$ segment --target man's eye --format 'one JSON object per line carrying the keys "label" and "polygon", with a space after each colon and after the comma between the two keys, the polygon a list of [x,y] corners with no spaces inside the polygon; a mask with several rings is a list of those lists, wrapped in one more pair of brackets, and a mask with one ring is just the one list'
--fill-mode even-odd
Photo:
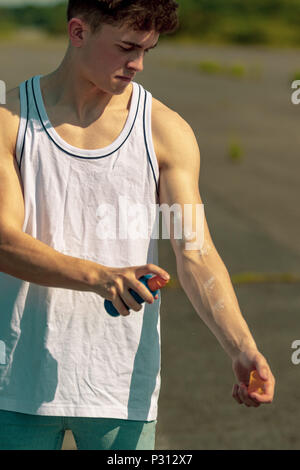
{"label": "man's eye", "polygon": [[[126,48],[122,46],[119,46],[122,51],[127,52],[132,51],[135,49],[133,48]],[[149,53],[150,51],[150,49],[144,51],[145,53]]]}

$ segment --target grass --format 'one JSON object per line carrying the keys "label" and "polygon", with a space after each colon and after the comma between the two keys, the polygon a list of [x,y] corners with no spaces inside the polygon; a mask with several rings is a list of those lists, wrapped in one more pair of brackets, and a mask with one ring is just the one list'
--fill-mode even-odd
{"label": "grass", "polygon": [[292,73],[290,78],[289,81],[289,86],[293,81],[297,80],[300,80],[300,70],[298,69],[296,70]]}
{"label": "grass", "polygon": [[15,24],[11,22],[7,21],[1,21],[0,19],[0,38],[1,40],[5,39],[9,39],[15,35],[17,31],[17,28]]}
{"label": "grass", "polygon": [[262,75],[262,69],[260,65],[256,64],[247,66],[239,62],[235,63],[222,63],[211,59],[198,62],[198,61],[187,60],[165,59],[160,61],[160,64],[165,67],[188,70],[188,69],[196,71],[199,73],[206,74],[223,77],[225,76],[236,79],[248,79],[246,78],[255,79],[259,79]]}
{"label": "grass", "polygon": [[173,38],[179,42],[183,41],[190,44],[200,42],[215,44],[234,44],[247,46],[282,47],[300,47],[300,35],[297,21],[292,22],[281,16],[262,16],[254,12],[248,15],[243,16],[233,12],[231,15],[214,12],[214,21],[210,22],[209,26],[200,23],[188,17],[183,19],[184,23],[184,27]]}
{"label": "grass", "polygon": [[262,70],[261,66],[257,64],[255,65],[247,66],[241,63],[224,64],[211,60],[200,61],[197,66],[198,70],[202,73],[232,77],[240,79],[245,78],[260,78],[262,74]]}
{"label": "grass", "polygon": [[208,60],[202,61],[198,64],[198,68],[200,72],[212,74],[218,74],[227,75],[238,78],[243,78],[246,74],[246,67],[242,64],[238,63],[230,64],[222,64],[215,61]]}
{"label": "grass", "polygon": [[235,284],[272,283],[300,283],[300,275],[293,273],[263,273],[247,272],[236,274],[232,276],[232,282]]}
{"label": "grass", "polygon": [[235,163],[239,163],[243,159],[244,153],[244,151],[240,143],[236,138],[233,138],[229,141],[228,156],[231,162]]}
{"label": "grass", "polygon": [[[231,275],[231,280],[233,285],[257,284],[276,283],[285,284],[289,284],[300,283],[300,274],[292,273],[270,273],[248,272],[242,272],[235,274]],[[173,289],[177,289],[181,287],[178,279],[173,277],[164,288]]]}
{"label": "grass", "polygon": [[208,60],[204,61],[203,61],[198,64],[199,71],[210,74],[218,74],[222,73],[223,69],[223,67],[218,63],[214,61]]}

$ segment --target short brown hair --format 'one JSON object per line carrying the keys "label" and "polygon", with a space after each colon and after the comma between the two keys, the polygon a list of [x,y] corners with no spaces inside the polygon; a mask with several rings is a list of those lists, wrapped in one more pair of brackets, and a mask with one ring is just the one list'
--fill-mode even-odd
{"label": "short brown hair", "polygon": [[179,27],[179,22],[177,12],[178,5],[175,0],[68,0],[67,17],[68,22],[75,17],[80,17],[89,24],[93,33],[99,30],[103,23],[120,25],[127,24],[135,30],[149,31],[154,29],[157,32],[161,34],[174,32]]}

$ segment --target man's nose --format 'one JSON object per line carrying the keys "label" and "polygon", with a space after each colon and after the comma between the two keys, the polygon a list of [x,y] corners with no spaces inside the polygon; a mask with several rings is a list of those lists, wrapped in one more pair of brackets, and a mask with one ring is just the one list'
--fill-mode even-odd
{"label": "man's nose", "polygon": [[144,61],[144,53],[138,53],[135,57],[128,61],[127,66],[128,69],[133,69],[137,72],[142,72],[144,67],[143,63]]}

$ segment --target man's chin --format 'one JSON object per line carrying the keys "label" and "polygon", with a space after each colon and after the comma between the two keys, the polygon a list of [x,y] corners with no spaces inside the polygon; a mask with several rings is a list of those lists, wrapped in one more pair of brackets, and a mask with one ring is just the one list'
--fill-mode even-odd
{"label": "man's chin", "polygon": [[116,80],[115,80],[112,86],[113,92],[113,94],[120,95],[118,94],[123,94],[123,93],[128,87],[132,82],[130,81],[122,81],[118,79]]}

